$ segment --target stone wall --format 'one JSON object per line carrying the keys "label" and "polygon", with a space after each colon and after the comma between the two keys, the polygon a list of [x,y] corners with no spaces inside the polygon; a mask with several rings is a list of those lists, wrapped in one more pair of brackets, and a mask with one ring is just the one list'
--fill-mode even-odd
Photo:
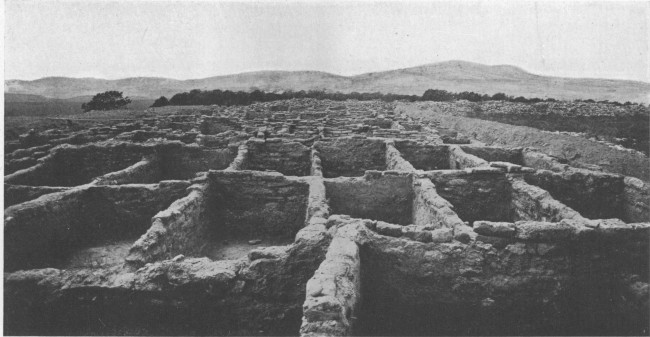
{"label": "stone wall", "polygon": [[145,147],[128,143],[101,143],[81,146],[62,145],[52,150],[49,155],[40,159],[37,165],[14,173],[5,177],[5,183],[28,185],[57,186],[73,186],[88,183],[94,178],[110,172],[121,170],[136,163],[146,156],[155,153],[153,147]]}
{"label": "stone wall", "polygon": [[646,181],[650,181],[650,159],[646,156],[618,150],[608,146],[579,137],[540,131],[534,128],[511,125],[477,119],[436,114],[402,105],[398,109],[405,112],[409,116],[416,118],[423,118],[436,121],[442,127],[450,128],[480,141],[488,145],[505,146],[535,147],[548,154],[553,156],[567,159],[574,162],[601,166],[605,171],[635,177]]}
{"label": "stone wall", "polygon": [[586,220],[579,213],[556,200],[552,198],[549,192],[535,186],[530,185],[523,181],[522,177],[510,177],[512,206],[513,212],[513,220],[529,220],[551,222],[558,222],[564,219]]}
{"label": "stone wall", "polygon": [[[456,241],[432,244],[375,234],[359,220],[358,224],[337,228],[360,245],[362,306],[356,311],[355,335],[468,335],[587,334],[612,333],[637,334],[647,327],[648,320],[643,313],[647,313],[647,300],[637,297],[634,289],[647,287],[647,256],[649,224],[630,225],[601,223],[596,229],[569,222],[553,223],[525,222],[507,225],[479,221],[475,225],[481,241],[467,246]],[[616,252],[611,252],[614,246],[621,248]],[[488,238],[495,238],[494,244],[490,243]],[[611,305],[619,309],[612,313]],[[629,239],[622,247],[619,242]]]}
{"label": "stone wall", "polygon": [[151,216],[168,205],[183,194],[189,183],[181,181],[171,181],[152,185],[84,186],[58,193],[48,194],[36,199],[5,209],[5,270],[45,267],[51,265],[55,260],[62,258],[72,250],[80,246],[90,244],[98,240],[116,239],[144,233],[149,228]]}
{"label": "stone wall", "polygon": [[413,198],[412,181],[412,175],[405,173],[368,171],[364,177],[356,178],[348,178],[326,179],[324,183],[332,214],[344,214],[359,218],[379,220],[395,224],[404,225],[412,224],[412,202]]}
{"label": "stone wall", "polygon": [[399,151],[404,159],[413,165],[417,169],[426,171],[433,170],[449,169],[450,160],[449,159],[449,147],[442,145],[435,145],[421,144],[411,141],[395,141],[395,146]]}
{"label": "stone wall", "polygon": [[292,238],[298,230],[304,226],[309,192],[309,184],[298,180],[291,180],[280,174],[262,174],[250,171],[225,171],[221,172],[211,171],[208,176],[209,180],[211,202],[215,210],[215,221],[213,230],[242,235],[258,235],[262,237],[275,236],[279,237]]}
{"label": "stone wall", "polygon": [[426,174],[433,182],[439,195],[451,203],[455,212],[459,215],[462,220],[471,223],[477,220],[508,221],[513,217],[510,209],[511,197],[510,185],[506,177],[500,170],[491,168],[477,169],[470,171],[431,171]]}
{"label": "stone wall", "polygon": [[560,173],[544,170],[540,170],[524,176],[527,183],[540,187],[549,192],[554,198],[579,212],[583,216],[591,219],[618,218],[623,218],[623,196],[624,184],[622,176],[579,169],[571,169]]}
{"label": "stone wall", "polygon": [[310,159],[311,149],[298,142],[285,142],[278,138],[265,140],[259,139],[249,140],[246,144],[248,150],[248,154],[240,169],[245,170],[274,170],[286,175],[295,176],[304,176],[310,174],[310,167],[311,161]]}
{"label": "stone wall", "polygon": [[306,297],[303,307],[303,322],[300,330],[301,336],[347,336],[352,334],[357,306],[361,299],[360,259],[359,250],[355,242],[343,237],[335,237],[329,246],[326,257],[307,284]]}
{"label": "stone wall", "polygon": [[414,179],[413,185],[414,187],[413,212],[413,223],[417,225],[429,225],[435,228],[453,228],[457,226],[464,226],[464,223],[453,210],[453,205],[439,195],[438,194],[434,185],[429,179]]}
{"label": "stone wall", "polygon": [[386,145],[387,146],[386,153],[386,170],[409,171],[413,171],[416,169],[409,162],[404,159],[401,153],[397,150],[392,142],[387,142]]}
{"label": "stone wall", "polygon": [[126,262],[131,266],[139,268],[150,262],[170,259],[181,254],[185,256],[202,256],[203,250],[207,242],[209,222],[213,221],[209,218],[210,210],[205,195],[206,185],[193,185],[190,192],[186,197],[176,200],[166,209],[156,214],[151,220],[151,226],[146,233],[135,242],[126,258]]}
{"label": "stone wall", "polygon": [[639,179],[631,177],[625,177],[624,180],[622,219],[627,222],[644,222],[650,220],[650,186]]}
{"label": "stone wall", "polygon": [[230,119],[225,117],[209,116],[204,116],[200,123],[199,128],[200,132],[204,135],[214,135],[229,131],[239,131],[243,128],[240,124]]}
{"label": "stone wall", "polygon": [[135,183],[141,183],[145,184],[150,183],[157,183],[163,179],[162,169],[160,164],[154,156],[150,159],[146,158],[122,170],[106,174],[93,180],[92,184],[101,185],[117,185]]}
{"label": "stone wall", "polygon": [[211,170],[219,170],[227,168],[236,156],[236,152],[234,148],[216,149],[208,149],[202,148],[196,145],[184,145],[180,143],[171,143],[171,142],[159,148],[159,162],[161,162],[164,179],[190,179],[195,177],[196,173]]}
{"label": "stone wall", "polygon": [[322,164],[324,178],[330,178],[344,176],[362,176],[366,170],[384,170],[386,165],[386,146],[383,140],[379,139],[353,138],[336,139],[328,142],[319,141],[314,144],[314,148],[318,151]]}
{"label": "stone wall", "polygon": [[58,187],[36,186],[17,185],[13,185],[5,184],[4,189],[4,208],[21,203],[27,201],[35,199],[43,195],[53,193],[65,191],[71,188],[66,187]]}
{"label": "stone wall", "polygon": [[456,146],[449,147],[449,167],[452,169],[461,169],[470,168],[489,165],[487,161],[476,156],[465,152],[460,147]]}
{"label": "stone wall", "polygon": [[524,165],[523,157],[522,152],[522,148],[511,148],[495,147],[473,146],[459,146],[463,151],[467,153],[478,157],[489,162],[507,162],[519,165]]}

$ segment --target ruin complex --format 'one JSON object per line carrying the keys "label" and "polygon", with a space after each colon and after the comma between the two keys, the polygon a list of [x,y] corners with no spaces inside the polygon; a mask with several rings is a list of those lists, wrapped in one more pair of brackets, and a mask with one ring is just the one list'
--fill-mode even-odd
{"label": "ruin complex", "polygon": [[58,129],[29,132],[5,144],[4,334],[21,335],[286,335],[315,336],[386,335],[648,335],[648,247],[650,228],[650,189],[646,181],[589,167],[576,167],[533,148],[485,146],[471,136],[395,109],[392,103],[298,99],[236,107],[161,107],[156,117],[116,122],[73,121]]}

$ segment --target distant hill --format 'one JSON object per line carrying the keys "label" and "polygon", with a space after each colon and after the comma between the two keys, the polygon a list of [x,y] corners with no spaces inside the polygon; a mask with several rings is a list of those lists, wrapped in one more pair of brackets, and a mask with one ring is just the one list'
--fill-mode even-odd
{"label": "distant hill", "polygon": [[155,98],[162,96],[170,97],[177,93],[194,89],[209,90],[219,89],[226,90],[245,90],[258,89],[266,91],[305,90],[320,90],[348,92],[374,92],[421,95],[427,89],[441,89],[454,92],[469,91],[490,95],[500,92],[515,96],[534,97],[544,98],[549,97],[566,100],[583,99],[606,100],[624,102],[650,103],[650,83],[620,80],[567,78],[542,76],[529,73],[522,69],[506,65],[491,66],[461,61],[449,61],[415,67],[350,76],[342,76],[316,71],[261,71],[189,80],[179,80],[150,77],[141,77],[112,80],[84,78],[50,77],[32,81],[12,80],[5,80],[5,93],[40,95],[45,97],[66,99],[79,96],[91,96],[99,92],[110,90],[123,91],[125,95],[132,97]]}

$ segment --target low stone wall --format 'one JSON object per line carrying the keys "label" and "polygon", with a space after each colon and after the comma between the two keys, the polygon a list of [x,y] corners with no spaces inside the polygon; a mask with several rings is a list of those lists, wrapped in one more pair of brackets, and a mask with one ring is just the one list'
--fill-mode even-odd
{"label": "low stone wall", "polygon": [[307,284],[306,297],[303,307],[303,322],[300,330],[301,336],[347,336],[352,334],[356,310],[361,294],[360,290],[361,278],[359,250],[356,243],[347,238],[335,237],[329,246],[326,257]]}
{"label": "low stone wall", "polygon": [[557,157],[564,158],[574,162],[601,166],[605,171],[634,177],[650,182],[650,160],[647,156],[617,150],[606,145],[591,141],[580,137],[544,132],[534,128],[504,124],[500,123],[470,118],[433,114],[429,111],[424,111],[402,104],[398,109],[413,118],[422,118],[429,120],[437,121],[441,127],[447,127],[472,137],[488,145],[516,146],[525,147],[535,147],[547,154]]}
{"label": "low stone wall", "polygon": [[61,145],[51,150],[49,155],[40,159],[37,165],[24,170],[18,171],[5,177],[5,182],[18,185],[65,186],[71,186],[80,185],[91,182],[93,178],[112,172],[120,170],[139,162],[143,157],[154,153],[153,147],[149,146],[145,147],[128,143],[112,143],[108,142],[81,146]]}
{"label": "low stone wall", "polygon": [[314,147],[319,153],[323,169],[323,174],[325,178],[330,178],[342,176],[362,176],[366,170],[384,170],[386,165],[386,146],[383,139],[363,138],[353,138],[341,138],[326,142],[324,141],[319,141],[314,144]]}
{"label": "low stone wall", "polygon": [[200,132],[204,135],[214,135],[225,132],[230,131],[238,131],[242,129],[241,124],[234,121],[229,118],[223,117],[219,117],[203,116],[201,121],[199,127]]}
{"label": "low stone wall", "polygon": [[386,143],[387,148],[386,149],[386,170],[407,171],[416,171],[412,164],[404,159],[399,151],[395,148],[394,143],[390,141]]}
{"label": "low stone wall", "polygon": [[50,187],[17,185],[13,185],[5,184],[4,189],[4,208],[21,203],[27,201],[35,199],[43,195],[48,194],[65,191],[71,188],[67,187]]}
{"label": "low stone wall", "polygon": [[309,184],[300,180],[290,179],[280,174],[262,173],[251,171],[210,171],[208,175],[210,202],[215,212],[214,230],[237,234],[253,235],[257,233],[260,237],[273,236],[292,238],[298,230],[304,226],[309,192]]}
{"label": "low stone wall", "polygon": [[549,192],[535,186],[530,185],[523,181],[522,177],[509,177],[511,188],[511,195],[513,214],[513,220],[531,220],[549,222],[557,222],[566,219],[572,219],[586,221],[579,213],[558,201],[552,198]]}
{"label": "low stone wall", "polygon": [[440,145],[421,144],[413,141],[403,141],[395,141],[395,146],[405,160],[411,164],[417,169],[426,171],[433,170],[450,169],[450,155],[448,146]]}
{"label": "low stone wall", "polygon": [[562,172],[555,172],[544,170],[540,170],[524,175],[526,183],[540,187],[549,192],[554,198],[579,212],[582,216],[592,219],[615,218],[623,218],[623,200],[624,182],[622,176],[580,169],[571,168]]}
{"label": "low stone wall", "polygon": [[631,177],[625,177],[624,180],[622,219],[627,222],[645,222],[650,221],[650,186],[639,179]]}
{"label": "low stone wall", "polygon": [[286,175],[295,176],[304,176],[310,174],[310,157],[311,149],[298,142],[285,142],[278,138],[265,140],[259,139],[249,140],[246,144],[248,150],[248,154],[240,169],[245,170],[274,170]]}
{"label": "low stone wall", "polygon": [[325,186],[328,200],[333,214],[347,214],[353,217],[378,220],[401,225],[411,224],[413,192],[412,187],[412,178],[411,174],[393,171],[380,172],[376,171],[367,171],[365,177],[355,178],[345,178],[325,179]]}
{"label": "low stone wall", "polygon": [[519,165],[525,165],[524,162],[522,152],[522,148],[510,148],[496,147],[474,146],[459,146],[464,152],[478,157],[489,162],[507,162]]}
{"label": "low stone wall", "polygon": [[187,196],[172,203],[167,209],[156,214],[151,220],[152,224],[148,231],[134,243],[125,261],[131,266],[139,268],[147,263],[172,258],[181,254],[185,256],[202,256],[204,247],[207,243],[206,239],[208,232],[207,227],[211,220],[208,215],[208,207],[205,195],[206,185],[194,185]]}
{"label": "low stone wall", "polygon": [[237,154],[234,148],[216,149],[208,149],[202,148],[196,144],[186,145],[179,142],[170,142],[163,145],[158,148],[158,157],[162,167],[164,179],[190,179],[195,177],[196,173],[211,170],[219,170],[227,168],[233,160]]}
{"label": "low stone wall", "polygon": [[155,213],[164,208],[183,194],[189,183],[182,181],[171,181],[158,184],[146,185],[96,186],[87,185],[61,192],[44,195],[34,200],[13,206],[5,209],[5,270],[45,267],[81,245],[91,244],[100,239],[122,238],[134,234],[143,234],[150,225],[150,219]]}
{"label": "low stone wall", "polygon": [[[360,221],[337,228],[360,246],[362,304],[355,312],[355,335],[474,335],[478,334],[521,335],[540,333],[556,335],[624,332],[628,334],[640,333],[647,322],[647,301],[633,294],[638,287],[647,287],[647,256],[649,224],[623,225],[600,222],[597,228],[591,228],[567,221],[554,224],[534,222],[509,223],[475,222],[475,229],[481,240],[467,245],[457,242],[426,243],[376,234]],[[617,311],[612,313],[611,307],[616,305]],[[611,252],[618,245],[619,251]]]}
{"label": "low stone wall", "polygon": [[150,183],[157,183],[163,179],[161,164],[153,157],[150,159],[144,159],[122,170],[106,174],[93,180],[92,184],[99,185],[117,185],[133,183],[141,183],[145,184]]}
{"label": "low stone wall", "polygon": [[508,221],[512,218],[510,185],[504,173],[500,169],[486,167],[458,171],[431,171],[426,174],[435,185],[437,193],[452,204],[454,210],[462,220],[471,223],[478,220]]}
{"label": "low stone wall", "polygon": [[451,146],[449,149],[449,167],[452,169],[461,169],[485,166],[489,165],[487,161],[476,156],[465,152],[458,146]]}

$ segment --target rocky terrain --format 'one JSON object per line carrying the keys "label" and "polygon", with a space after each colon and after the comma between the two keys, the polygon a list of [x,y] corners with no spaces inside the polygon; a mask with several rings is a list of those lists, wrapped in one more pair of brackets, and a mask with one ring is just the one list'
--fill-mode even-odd
{"label": "rocky terrain", "polygon": [[636,165],[616,174],[617,165],[592,163],[591,147],[577,143],[578,157],[563,158],[552,153],[561,142],[573,145],[571,138],[555,140],[544,132],[522,134],[518,127],[447,114],[434,114],[429,105],[397,103],[297,99],[244,106],[163,107],[136,114],[125,112],[97,112],[34,124],[5,141],[4,332],[10,335],[291,335],[312,336],[377,335],[648,335],[649,289],[650,190],[646,172]]}

